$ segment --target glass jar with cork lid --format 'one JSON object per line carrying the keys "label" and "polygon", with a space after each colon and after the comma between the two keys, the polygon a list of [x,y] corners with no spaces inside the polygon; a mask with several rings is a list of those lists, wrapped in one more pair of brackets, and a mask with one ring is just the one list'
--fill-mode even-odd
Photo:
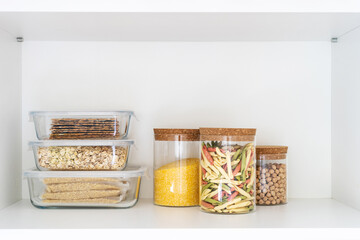
{"label": "glass jar with cork lid", "polygon": [[256,194],[256,201],[257,205],[273,205],[286,204],[288,199],[287,192],[287,156],[288,146],[256,146],[257,169]]}
{"label": "glass jar with cork lid", "polygon": [[201,156],[200,164],[201,168],[200,177],[200,204],[201,210],[210,213],[233,214],[247,213],[255,211],[255,182],[256,178],[255,173],[255,139],[256,129],[236,128],[200,128]]}
{"label": "glass jar with cork lid", "polygon": [[154,129],[154,204],[164,206],[180,207],[191,206],[197,206],[199,203],[199,135],[199,129]]}

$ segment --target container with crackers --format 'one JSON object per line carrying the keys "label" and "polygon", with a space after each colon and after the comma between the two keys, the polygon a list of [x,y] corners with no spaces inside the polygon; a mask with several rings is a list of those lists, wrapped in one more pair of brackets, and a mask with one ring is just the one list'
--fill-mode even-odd
{"label": "container with crackers", "polygon": [[38,111],[36,112],[30,112],[30,119],[34,122],[36,134],[39,140],[57,140],[72,139],[70,140],[79,139],[113,139],[113,140],[126,138],[128,134],[131,117],[133,116],[133,111],[93,112],[73,112],[57,111],[53,112],[45,111]]}
{"label": "container with crackers", "polygon": [[44,171],[33,170],[27,171],[24,174],[28,181],[31,202],[35,207],[42,208],[103,208],[126,208],[133,207],[138,201],[141,178],[144,174],[146,169],[142,167],[129,167],[125,170],[121,171]]}

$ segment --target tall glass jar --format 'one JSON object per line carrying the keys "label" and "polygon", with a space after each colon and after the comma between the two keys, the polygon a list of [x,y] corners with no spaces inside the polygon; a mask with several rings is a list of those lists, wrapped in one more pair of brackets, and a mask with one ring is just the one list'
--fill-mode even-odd
{"label": "tall glass jar", "polygon": [[248,213],[255,210],[255,140],[256,129],[230,128],[200,128],[201,155],[200,166],[201,164],[200,181],[200,206],[202,210],[206,212],[232,214]]}
{"label": "tall glass jar", "polygon": [[154,136],[155,140],[154,145],[154,204],[164,206],[197,206],[199,202],[199,198],[198,194],[199,184],[198,180],[199,176],[199,129],[154,129]]}
{"label": "tall glass jar", "polygon": [[288,199],[287,192],[287,156],[286,156],[288,148],[287,146],[256,146],[257,167],[256,196],[256,203],[259,205],[273,205],[286,204]]}

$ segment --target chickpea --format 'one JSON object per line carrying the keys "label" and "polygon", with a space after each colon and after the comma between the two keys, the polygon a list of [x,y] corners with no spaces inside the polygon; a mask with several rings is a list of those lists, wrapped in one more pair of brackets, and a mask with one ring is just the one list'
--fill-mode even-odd
{"label": "chickpea", "polygon": [[266,177],[266,181],[269,182],[272,180],[269,176],[267,179]]}
{"label": "chickpea", "polygon": [[277,189],[279,187],[279,183],[275,183],[274,185]]}
{"label": "chickpea", "polygon": [[278,204],[280,204],[280,199],[277,199],[276,202]]}
{"label": "chickpea", "polygon": [[281,173],[279,172],[281,171],[277,169],[275,172],[277,174]]}
{"label": "chickpea", "polygon": [[271,196],[275,196],[276,195],[275,191],[271,191]]}
{"label": "chickpea", "polygon": [[261,178],[264,179],[266,175],[265,174],[261,174]]}
{"label": "chickpea", "polygon": [[260,200],[261,199],[259,195],[257,195],[256,198],[256,200]]}
{"label": "chickpea", "polygon": [[276,170],[277,166],[276,168],[276,165],[272,165],[272,169]]}
{"label": "chickpea", "polygon": [[[259,204],[264,204],[264,201],[263,200],[259,200]],[[280,204],[280,199],[279,202]]]}
{"label": "chickpea", "polygon": [[270,205],[270,201],[266,201],[266,203],[265,201],[266,205]]}
{"label": "chickpea", "polygon": [[276,200],[274,200],[271,202],[274,206],[276,204]]}
{"label": "chickpea", "polygon": [[268,199],[266,196],[262,199],[265,201],[269,200]]}
{"label": "chickpea", "polygon": [[270,177],[271,175],[269,172],[265,174],[266,177]]}
{"label": "chickpea", "polygon": [[263,193],[267,193],[268,190],[266,188],[262,190]]}
{"label": "chickpea", "polygon": [[277,177],[277,175],[278,174],[274,173],[271,175],[273,178]]}
{"label": "chickpea", "polygon": [[265,174],[266,172],[265,168],[264,170],[263,168],[261,171],[262,174]]}
{"label": "chickpea", "polygon": [[274,183],[270,181],[268,184],[270,186],[272,186]]}
{"label": "chickpea", "polygon": [[265,184],[266,182],[266,180],[265,179],[261,179],[260,182],[260,183]]}
{"label": "chickpea", "polygon": [[273,174],[275,171],[272,169],[270,169],[269,172],[271,174]]}
{"label": "chickpea", "polygon": [[270,189],[272,192],[275,188],[275,186],[271,186]]}
{"label": "chickpea", "polygon": [[268,198],[272,196],[270,192],[269,191],[266,195]]}
{"label": "chickpea", "polygon": [[285,172],[284,171],[284,169],[282,168],[278,171],[281,173]]}
{"label": "chickpea", "polygon": [[264,193],[260,193],[260,197],[262,198],[266,195]]}
{"label": "chickpea", "polygon": [[265,173],[269,172],[268,171],[268,169],[265,169]]}

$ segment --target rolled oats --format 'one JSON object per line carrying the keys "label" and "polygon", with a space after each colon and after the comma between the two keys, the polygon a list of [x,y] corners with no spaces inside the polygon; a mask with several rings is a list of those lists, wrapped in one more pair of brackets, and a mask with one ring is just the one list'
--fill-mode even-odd
{"label": "rolled oats", "polygon": [[40,167],[51,170],[120,170],[125,166],[127,158],[128,148],[126,147],[96,146],[52,146],[48,147],[38,147],[38,162]]}

